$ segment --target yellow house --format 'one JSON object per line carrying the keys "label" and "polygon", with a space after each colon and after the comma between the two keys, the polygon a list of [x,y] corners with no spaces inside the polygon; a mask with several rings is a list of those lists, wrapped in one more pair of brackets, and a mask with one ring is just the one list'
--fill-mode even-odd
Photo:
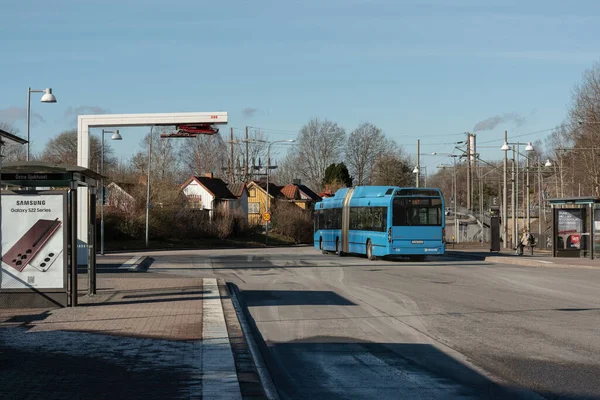
{"label": "yellow house", "polygon": [[[269,201],[273,211],[274,202],[279,202],[284,201],[293,203],[303,210],[311,209],[314,203],[321,200],[319,196],[306,186],[297,182],[284,186],[279,186],[269,183]],[[266,183],[251,181],[247,186],[248,190],[248,221],[250,225],[257,225],[262,223],[262,215],[266,210]]]}
{"label": "yellow house", "polygon": [[322,200],[320,196],[318,195],[305,185],[303,185],[298,181],[294,180],[296,181],[283,187],[280,191],[283,196],[287,201],[292,202],[299,207],[304,210],[312,209],[315,202]]}
{"label": "yellow house", "polygon": [[[253,181],[247,185],[248,195],[248,223],[251,225],[257,225],[262,223],[262,215],[266,210],[266,183],[261,183]],[[280,193],[281,187],[271,183],[269,185],[269,201],[271,206],[276,199],[282,197],[281,192]]]}

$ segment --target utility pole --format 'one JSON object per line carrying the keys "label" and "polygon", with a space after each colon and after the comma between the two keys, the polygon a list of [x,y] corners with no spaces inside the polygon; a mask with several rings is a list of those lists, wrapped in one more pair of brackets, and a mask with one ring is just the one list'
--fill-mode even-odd
{"label": "utility pole", "polygon": [[511,203],[512,213],[513,235],[513,239],[512,241],[515,248],[516,248],[518,235],[517,219],[515,204],[516,193],[515,190],[516,183],[515,176],[515,167],[516,169],[515,160],[515,150],[513,145],[512,152],[513,152],[512,159],[512,184]]}
{"label": "utility pole", "polygon": [[471,133],[470,138],[470,146],[471,154],[470,156],[472,161],[471,172],[472,176],[471,177],[471,204],[474,209],[475,190],[474,188],[475,184],[474,179],[477,174],[477,163],[476,140],[476,135]]}
{"label": "utility pole", "polygon": [[232,184],[235,180],[235,173],[234,156],[234,152],[233,131],[233,127],[230,127],[230,181]]}
{"label": "utility pole", "polygon": [[416,187],[419,188],[420,186],[420,140],[417,140],[417,160],[416,171],[417,169],[416,176]]}
{"label": "utility pole", "polygon": [[470,142],[471,134],[467,132],[467,188],[467,200],[466,198],[467,205],[466,203],[467,210],[471,210],[471,140]]}
{"label": "utility pole", "polygon": [[[508,238],[508,192],[507,161],[507,149],[504,152],[503,178],[504,184],[503,189],[502,212],[501,216],[502,220],[503,238],[504,247],[509,249]],[[507,135],[507,131],[505,131],[504,136],[504,143],[507,144],[508,142]]]}
{"label": "utility pole", "polygon": [[244,173],[245,177],[245,182],[248,182],[249,178],[249,136],[248,131],[249,127],[247,125],[245,128],[245,140],[246,146],[245,165],[245,169]]}

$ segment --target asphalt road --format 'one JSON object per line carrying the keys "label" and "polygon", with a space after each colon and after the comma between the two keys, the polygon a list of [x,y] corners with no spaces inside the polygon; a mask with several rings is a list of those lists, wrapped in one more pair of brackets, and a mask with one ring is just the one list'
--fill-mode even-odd
{"label": "asphalt road", "polygon": [[281,397],[323,399],[369,398],[386,399],[503,398],[600,399],[600,269],[546,268],[494,264],[472,261],[452,261],[430,260],[423,263],[376,261],[372,262],[364,258],[323,255],[310,247],[302,248],[162,252],[153,254],[154,260],[147,273],[223,278],[237,285],[265,344],[265,358]]}

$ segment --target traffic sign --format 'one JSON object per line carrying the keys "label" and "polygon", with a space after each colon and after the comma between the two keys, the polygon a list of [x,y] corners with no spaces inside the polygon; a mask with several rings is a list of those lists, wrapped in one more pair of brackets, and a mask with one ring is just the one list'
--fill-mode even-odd
{"label": "traffic sign", "polygon": [[269,212],[264,212],[262,215],[262,217],[263,221],[267,222],[271,220],[271,213]]}

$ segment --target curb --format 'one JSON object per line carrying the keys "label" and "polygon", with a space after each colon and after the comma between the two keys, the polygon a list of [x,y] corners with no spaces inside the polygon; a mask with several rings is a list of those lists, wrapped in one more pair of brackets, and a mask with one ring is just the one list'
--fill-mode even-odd
{"label": "curb", "polygon": [[468,259],[498,264],[499,263],[504,264],[521,265],[525,266],[542,267],[567,268],[594,269],[600,269],[600,266],[573,264],[557,263],[553,261],[548,261],[533,259],[529,259],[526,257],[507,257],[492,255],[492,256],[468,254],[458,254],[454,253],[450,254],[447,253],[444,257],[455,260]]}
{"label": "curb", "polygon": [[217,279],[217,283],[221,300],[237,374],[241,394],[243,399],[260,399],[279,400],[277,395],[273,396],[272,392],[277,393],[268,373],[265,369],[260,353],[256,353],[254,340],[247,327],[244,316],[235,293],[228,286],[223,279]]}
{"label": "curb", "polygon": [[255,322],[244,302],[239,290],[236,285],[228,282],[227,286],[232,294],[232,299],[239,318],[242,324],[244,333],[248,340],[250,350],[255,361],[258,373],[266,395],[269,400],[279,400],[280,396],[273,382],[273,379],[267,365],[267,360],[263,357],[268,357],[268,350],[257,327]]}

